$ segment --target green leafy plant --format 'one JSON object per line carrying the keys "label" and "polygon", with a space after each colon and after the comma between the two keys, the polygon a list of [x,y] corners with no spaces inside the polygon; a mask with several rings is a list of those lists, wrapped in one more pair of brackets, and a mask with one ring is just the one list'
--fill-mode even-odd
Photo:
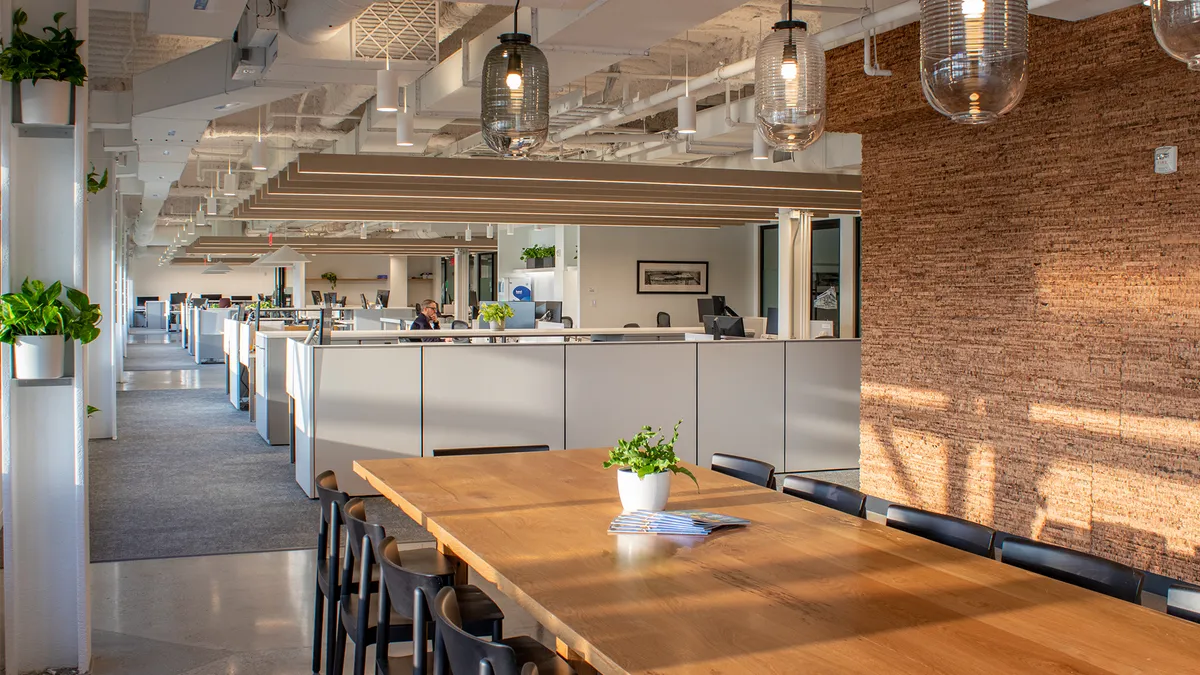
{"label": "green leafy plant", "polygon": [[480,317],[483,321],[502,323],[506,318],[513,317],[515,313],[514,309],[506,303],[502,302],[484,304],[480,310]]}
{"label": "green leafy plant", "polygon": [[86,409],[86,416],[90,418],[94,414],[101,411],[97,408],[89,404]]}
{"label": "green leafy plant", "polygon": [[107,187],[108,181],[108,171],[106,168],[102,176],[95,171],[94,165],[92,165],[91,170],[87,175],[87,189],[89,193],[96,194]]}
{"label": "green leafy plant", "polygon": [[549,258],[553,258],[556,253],[555,246],[535,246],[524,248],[521,253],[520,258],[522,261],[530,259]]}
{"label": "green leafy plant", "polygon": [[337,275],[333,272],[326,272],[322,274],[321,273],[320,278],[327,281],[331,284],[333,290],[336,290],[336,286],[338,279]]}
{"label": "green leafy plant", "polygon": [[66,302],[61,299],[64,289],[61,282],[55,282],[47,287],[43,282],[26,278],[22,284],[20,292],[0,295],[0,343],[14,344],[17,338],[23,336],[62,335],[86,344],[95,340],[100,334],[99,324],[102,318],[99,305],[91,303],[87,295],[73,288],[65,288]]}
{"label": "green leafy plant", "polygon": [[83,86],[87,78],[86,69],[77,51],[84,41],[76,39],[71,28],[62,28],[60,23],[66,12],[56,13],[53,18],[54,26],[43,27],[43,32],[49,36],[42,38],[25,32],[22,28],[28,21],[28,16],[24,10],[18,9],[13,12],[13,33],[10,41],[0,52],[0,79],[11,82],[48,80],[71,83],[76,86]]}
{"label": "green leafy plant", "polygon": [[674,428],[673,435],[669,440],[662,433],[661,426],[656,433],[650,426],[643,426],[635,436],[628,440],[621,439],[610,452],[609,457],[603,464],[604,468],[616,467],[620,469],[628,469],[637,473],[639,480],[651,474],[667,471],[688,476],[699,486],[695,475],[687,468],[679,465],[680,460],[674,452],[674,446],[679,437],[679,428],[683,420],[679,420]]}

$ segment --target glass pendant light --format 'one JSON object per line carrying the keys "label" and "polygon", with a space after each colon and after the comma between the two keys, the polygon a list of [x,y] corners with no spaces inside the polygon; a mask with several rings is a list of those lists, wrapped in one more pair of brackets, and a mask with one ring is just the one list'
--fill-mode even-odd
{"label": "glass pendant light", "polygon": [[956,122],[966,124],[984,124],[992,122],[1015,107],[1022,97],[1027,84],[1028,0],[921,0],[921,83],[926,99],[935,110]]}
{"label": "glass pendant light", "polygon": [[499,36],[500,44],[492,48],[484,61],[481,100],[482,134],[487,145],[503,157],[526,157],[546,141],[549,129],[549,69],[546,57],[532,42],[530,35],[517,32],[517,21],[518,0],[514,12],[514,31]]}
{"label": "glass pendant light", "polygon": [[1150,0],[1152,23],[1156,38],[1162,49],[1175,59],[1187,63],[1190,70],[1200,70],[1200,0]]}
{"label": "glass pendant light", "polygon": [[759,131],[770,146],[789,151],[804,150],[823,134],[826,115],[825,90],[825,60],[823,48],[808,32],[806,23],[792,19],[792,6],[789,0],[787,19],[774,24],[772,31],[759,45],[756,58],[756,118]]}

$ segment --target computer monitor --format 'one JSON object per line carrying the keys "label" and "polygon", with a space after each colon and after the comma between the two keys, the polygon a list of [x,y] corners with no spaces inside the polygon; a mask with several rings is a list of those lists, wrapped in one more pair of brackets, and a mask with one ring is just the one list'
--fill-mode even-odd
{"label": "computer monitor", "polygon": [[[212,301],[219,301],[223,296],[219,292],[214,294],[200,294],[200,297],[205,300]],[[152,298],[156,300],[158,298]]]}
{"label": "computer monitor", "polygon": [[534,314],[536,320],[560,323],[562,320],[562,302],[557,301],[534,302]]}
{"label": "computer monitor", "polygon": [[714,339],[721,339],[727,337],[731,337],[742,338],[746,337],[743,320],[739,317],[717,316],[706,317],[705,332],[714,336]]}
{"label": "computer monitor", "polygon": [[697,298],[698,310],[698,317],[702,324],[706,326],[709,324],[705,319],[706,316],[715,316],[717,313],[714,307],[714,303],[712,298]]}
{"label": "computer monitor", "polygon": [[249,295],[233,295],[230,299],[234,302],[250,302],[253,300],[253,296]]}
{"label": "computer monitor", "polygon": [[169,302],[172,306],[177,305],[181,305],[186,301],[188,293],[171,293],[169,297]]}
{"label": "computer monitor", "polygon": [[379,289],[376,293],[376,302],[383,308],[387,308],[389,305],[390,293],[390,289]]}
{"label": "computer monitor", "polygon": [[323,301],[320,291],[314,289],[310,291],[313,302],[316,305],[321,305]]}
{"label": "computer monitor", "polygon": [[712,295],[713,309],[713,315],[720,316],[727,314],[727,307],[725,301],[725,296],[721,295]]}
{"label": "computer monitor", "polygon": [[365,294],[360,293],[361,304],[361,308],[363,309],[367,309],[368,307],[368,303]]}
{"label": "computer monitor", "polygon": [[337,304],[337,296],[335,292],[329,292],[324,294],[323,303],[327,306],[332,307]]}
{"label": "computer monitor", "polygon": [[160,296],[137,296],[137,306],[144,306],[147,301],[158,301]]}
{"label": "computer monitor", "polygon": [[778,324],[779,322],[779,315],[778,308],[774,307],[767,307],[767,317],[766,334],[777,335],[779,334]]}

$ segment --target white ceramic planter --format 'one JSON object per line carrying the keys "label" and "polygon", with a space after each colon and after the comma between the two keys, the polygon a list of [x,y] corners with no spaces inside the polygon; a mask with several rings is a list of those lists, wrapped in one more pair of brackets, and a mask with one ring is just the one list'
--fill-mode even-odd
{"label": "white ceramic planter", "polygon": [[665,507],[669,497],[671,473],[668,471],[650,474],[639,480],[637,473],[627,469],[619,469],[617,473],[619,493],[623,509],[627,512],[639,510],[654,511],[662,511]]}
{"label": "white ceramic planter", "polygon": [[13,345],[15,377],[19,379],[55,379],[63,377],[66,338],[61,335],[49,335],[45,336],[20,336]]}
{"label": "white ceramic planter", "polygon": [[503,331],[505,326],[503,321],[489,321],[490,329],[494,331]]}
{"label": "white ceramic planter", "polygon": [[68,82],[60,82],[48,80],[40,80],[35,84],[29,81],[20,81],[21,111],[22,122],[26,124],[67,125],[70,121],[70,100],[72,85]]}

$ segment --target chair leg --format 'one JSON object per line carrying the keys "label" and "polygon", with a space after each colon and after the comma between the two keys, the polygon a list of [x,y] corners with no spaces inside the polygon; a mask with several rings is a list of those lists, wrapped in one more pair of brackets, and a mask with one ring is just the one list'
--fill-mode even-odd
{"label": "chair leg", "polygon": [[344,670],[345,652],[347,635],[345,626],[341,623],[340,612],[336,620],[336,635],[332,649],[329,648],[327,666],[327,675],[342,675]]}
{"label": "chair leg", "polygon": [[354,642],[354,658],[352,675],[365,675],[366,644],[364,640],[359,639]]}
{"label": "chair leg", "polygon": [[503,638],[503,619],[496,619],[492,625],[492,642],[500,642]]}
{"label": "chair leg", "polygon": [[325,608],[325,599],[318,581],[315,585],[316,589],[314,603],[315,607],[314,615],[312,672],[316,675],[320,673],[321,669],[322,643],[325,637],[323,623]]}
{"label": "chair leg", "polygon": [[331,658],[333,646],[337,638],[337,630],[339,626],[340,619],[339,614],[339,603],[333,598],[329,598],[326,605],[325,634],[325,648],[330,655],[327,659],[326,675],[331,675],[333,671],[329,669],[332,662]]}

